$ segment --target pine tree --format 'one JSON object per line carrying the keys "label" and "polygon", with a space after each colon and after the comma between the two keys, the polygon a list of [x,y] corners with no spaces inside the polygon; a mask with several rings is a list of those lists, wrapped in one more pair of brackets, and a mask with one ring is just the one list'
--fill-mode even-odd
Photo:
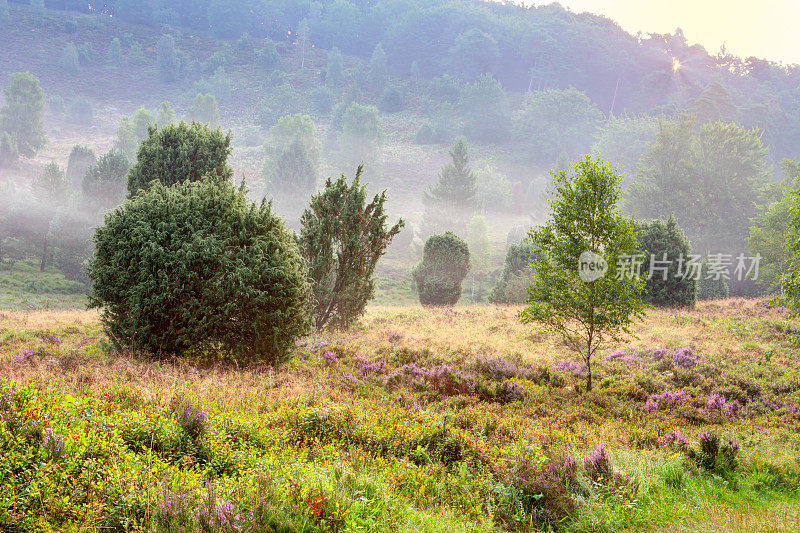
{"label": "pine tree", "polygon": [[369,88],[376,93],[379,94],[383,91],[388,74],[387,57],[381,43],[378,43],[374,49],[369,63],[368,76],[368,80]]}
{"label": "pine tree", "polygon": [[42,252],[40,266],[40,271],[44,271],[49,257],[48,236],[51,223],[58,209],[66,203],[69,195],[69,184],[66,179],[65,173],[54,162],[47,165],[42,173],[33,180],[31,187],[34,197],[38,204],[38,208],[42,211],[40,219],[43,225],[41,233],[42,243]]}
{"label": "pine tree", "polygon": [[360,183],[363,167],[359,166],[352,184],[348,184],[346,176],[342,176],[335,181],[328,179],[324,190],[313,197],[301,220],[300,246],[306,260],[313,293],[312,308],[316,327],[321,328],[328,324],[336,326],[347,326],[353,323],[364,311],[374,292],[373,274],[378,261],[395,235],[399,233],[405,222],[401,220],[389,228],[386,223],[387,217],[384,206],[386,198],[385,191],[367,202],[366,186]]}
{"label": "pine tree", "polygon": [[425,204],[425,225],[430,233],[435,233],[453,229],[462,230],[477,208],[476,194],[477,190],[475,174],[470,167],[470,161],[468,147],[464,139],[458,139],[450,153],[452,161],[443,168],[439,175],[437,183],[428,191],[424,195],[423,199]]}

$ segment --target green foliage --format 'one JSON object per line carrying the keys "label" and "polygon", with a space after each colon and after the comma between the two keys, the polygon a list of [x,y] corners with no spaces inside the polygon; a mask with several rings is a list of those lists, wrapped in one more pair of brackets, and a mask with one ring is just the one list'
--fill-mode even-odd
{"label": "green foliage", "polygon": [[144,65],[147,61],[141,43],[137,40],[133,40],[133,42],[129,45],[129,49],[126,57],[128,62],[133,65],[138,66]]}
{"label": "green foliage", "polygon": [[458,81],[449,74],[444,74],[435,78],[431,82],[430,92],[433,97],[437,98],[446,103],[453,104],[457,103],[461,95],[461,90]]}
{"label": "green foliage", "polygon": [[156,63],[160,80],[165,83],[169,83],[177,81],[182,76],[185,63],[185,59],[182,53],[177,49],[174,37],[169,34],[164,34],[159,40],[157,44],[157,59]]}
{"label": "green foliage", "polygon": [[479,215],[472,218],[467,225],[466,230],[466,236],[465,240],[470,251],[471,273],[484,276],[488,273],[490,257],[490,244],[488,234],[488,228],[485,217]]}
{"label": "green foliage", "polygon": [[592,153],[619,164],[624,177],[623,188],[627,187],[637,171],[640,159],[647,149],[647,144],[655,140],[658,129],[658,120],[646,115],[613,117],[603,123],[595,137],[595,141],[592,147]]}
{"label": "green foliage", "polygon": [[704,125],[697,129],[692,119],[683,115],[678,121],[660,124],[656,141],[649,146],[643,158],[639,173],[630,188],[627,200],[630,212],[641,219],[666,218],[673,213],[698,254],[727,253],[736,255],[744,250],[751,219],[756,215],[755,203],[764,184],[767,170],[765,159],[766,152],[759,130],[748,130],[735,124],[714,123]]}
{"label": "green foliage", "polygon": [[485,211],[502,213],[507,211],[512,206],[512,189],[511,184],[507,177],[501,173],[487,161],[483,165],[475,170],[476,191],[475,192],[477,204]]}
{"label": "green foliage", "polygon": [[800,178],[800,164],[790,160],[783,160],[781,163],[786,177],[782,182],[772,185],[769,190],[775,198],[766,198],[766,203],[759,205],[757,214],[751,221],[750,233],[748,241],[748,251],[753,255],[759,254],[761,257],[758,282],[768,287],[770,292],[781,291],[781,279],[789,273],[792,256],[792,246],[800,237],[795,226],[791,223],[793,202]]}
{"label": "green foliage", "polygon": [[494,78],[489,74],[481,74],[474,83],[465,87],[461,94],[459,105],[465,120],[465,135],[469,138],[479,142],[490,143],[502,142],[508,139],[511,122],[510,108],[507,96],[499,81]]}
{"label": "green foliage", "polygon": [[16,139],[7,132],[2,132],[0,135],[0,168],[5,167],[9,167],[16,163],[19,157],[19,151],[18,151]]}
{"label": "green foliage", "polygon": [[125,199],[127,186],[127,176],[130,166],[128,159],[121,150],[111,150],[89,167],[82,178],[81,187],[84,196],[93,206],[106,210],[117,206]]}
{"label": "green foliage", "polygon": [[458,139],[450,153],[452,161],[445,166],[440,173],[436,184],[424,193],[423,200],[425,204],[424,224],[430,233],[441,232],[450,229],[462,230],[477,208],[476,191],[476,177],[469,165],[469,152],[467,144],[463,139]]}
{"label": "green foliage", "polygon": [[262,49],[256,51],[256,60],[259,65],[268,72],[272,71],[277,65],[280,59],[280,58],[275,41],[267,40]]}
{"label": "green foliage", "polygon": [[70,152],[66,169],[66,178],[71,185],[73,189],[78,189],[85,173],[96,161],[96,156],[94,152],[86,146],[78,145],[74,145]]}
{"label": "green foliage", "polygon": [[219,110],[216,98],[213,94],[197,94],[189,111],[189,115],[192,121],[198,122],[214,126],[218,124],[220,120]]}
{"label": "green foliage", "polygon": [[287,193],[299,197],[305,197],[315,189],[321,160],[321,147],[313,120],[307,115],[297,114],[283,117],[271,129],[265,148],[268,160],[264,168],[264,174],[272,187],[286,195]]}
{"label": "green foliage", "polygon": [[119,67],[123,65],[124,61],[124,57],[122,48],[122,44],[119,38],[116,37],[111,40],[109,47],[108,54],[108,59],[111,64],[115,67]]}
{"label": "green foliage", "polygon": [[91,222],[81,210],[81,205],[68,205],[58,210],[50,225],[48,239],[53,244],[53,266],[64,274],[66,279],[79,282],[87,287],[90,283],[87,272],[88,263],[94,251],[92,239],[93,228]]}
{"label": "green foliage", "polygon": [[67,113],[67,120],[73,124],[84,125],[91,125],[94,118],[92,104],[85,98],[81,97],[76,99],[71,103]]}
{"label": "green foliage", "polygon": [[457,35],[454,45],[450,50],[450,56],[451,72],[468,80],[473,80],[482,74],[491,72],[496,65],[499,58],[499,50],[497,41],[490,35],[476,28],[472,28]]}
{"label": "green foliage", "polygon": [[[169,101],[163,101],[160,105],[156,114],[154,124],[158,125],[163,126],[169,125],[175,123],[177,119],[176,115]],[[146,135],[146,129],[145,132]]]}
{"label": "green foliage", "polygon": [[402,111],[405,107],[405,97],[403,89],[396,85],[390,85],[385,88],[379,100],[379,109],[385,113],[396,113]]}
{"label": "green foliage", "polygon": [[214,74],[218,69],[222,68],[223,70],[228,67],[233,63],[233,52],[229,43],[225,42],[223,45],[222,49],[216,51],[205,61],[204,69],[207,74]]}
{"label": "green foliage", "polygon": [[363,314],[367,304],[374,294],[374,283],[373,274],[377,263],[394,236],[398,234],[404,225],[403,220],[388,228],[384,204],[386,200],[385,191],[374,197],[368,204],[366,186],[360,183],[363,167],[359,166],[352,183],[348,184],[346,176],[342,175],[335,181],[327,179],[324,190],[314,196],[301,218],[302,228],[299,239],[301,249],[305,257],[312,286],[312,305],[314,321],[317,329],[325,326],[346,327],[352,324]]}
{"label": "green foliage", "polygon": [[439,120],[435,122],[427,122],[422,124],[417,131],[415,137],[415,142],[418,144],[442,144],[449,143],[453,137],[453,133],[445,120]]}
{"label": "green foliage", "polygon": [[470,268],[470,253],[467,243],[451,232],[430,236],[424,246],[422,261],[412,270],[412,275],[417,288],[420,304],[427,306],[452,306],[456,304],[462,295],[462,282]]}
{"label": "green foliage", "polygon": [[74,73],[78,71],[80,67],[80,62],[77,48],[74,43],[71,42],[66,45],[62,51],[61,56],[59,61],[61,68],[70,73]]}
{"label": "green foliage", "polygon": [[[37,203],[33,208],[33,216],[38,219],[28,231],[33,231],[42,242],[41,254],[40,271],[43,271],[51,258],[51,250],[49,246],[49,232],[51,223],[58,210],[67,203],[70,185],[66,179],[65,173],[60,169],[56,163],[51,162],[44,168],[43,172],[36,176],[31,183],[31,189],[34,199]],[[23,223],[27,222],[23,218]]]}
{"label": "green foliage", "polygon": [[330,89],[326,87],[317,87],[311,94],[311,101],[315,111],[321,115],[328,115],[332,110],[334,102],[333,95]]}
{"label": "green foliage", "polygon": [[563,90],[555,89],[535,92],[531,95],[530,100],[515,121],[515,135],[526,143],[531,158],[540,165],[549,166],[563,150],[573,158],[588,151],[595,134],[603,119],[602,113],[586,94],[573,88]]}
{"label": "green foliage", "polygon": [[263,128],[268,128],[275,124],[281,117],[301,113],[307,113],[309,106],[304,93],[301,93],[295,86],[285,83],[271,89],[268,95],[260,102],[259,113],[259,122]]}
{"label": "green foliage", "polygon": [[335,88],[340,87],[344,82],[343,57],[340,50],[334,46],[328,54],[325,72],[325,81],[328,86]]}
{"label": "green foliage", "polygon": [[714,262],[704,259],[701,264],[701,276],[697,283],[697,300],[701,301],[708,300],[725,299],[730,296],[730,291],[729,286],[724,276],[714,274],[715,269],[711,267]]}
{"label": "green foliage", "polygon": [[678,226],[675,217],[671,216],[666,222],[659,220],[639,224],[636,229],[639,248],[638,253],[643,253],[642,276],[647,279],[643,296],[644,302],[659,307],[694,307],[697,297],[697,280],[687,267],[691,251],[690,244]]}
{"label": "green foliage", "polygon": [[30,158],[45,145],[44,120],[44,113],[45,97],[38,80],[28,72],[12,73],[4,90],[5,104],[0,111],[0,132],[7,132],[15,141],[19,154]]}
{"label": "green foliage", "polygon": [[307,305],[309,290],[301,257],[291,235],[265,202],[259,206],[248,203],[244,191],[227,182],[204,181],[165,187],[157,184],[108,215],[95,235],[96,253],[89,270],[93,285],[90,305],[103,308],[103,324],[115,345],[159,353],[200,353],[211,350],[237,358],[259,359],[273,364],[283,362],[296,339],[308,331]]}
{"label": "green foliage", "polygon": [[226,101],[230,99],[232,92],[232,86],[231,81],[225,70],[225,68],[220,66],[214,72],[207,80],[202,80],[194,85],[197,91],[198,85],[207,85],[208,89],[203,91],[198,90],[198,92],[212,93],[216,97],[218,101]]}
{"label": "green foliage", "polygon": [[77,46],[77,51],[80,65],[88,65],[92,63],[96,62],[98,55],[93,46],[90,42],[86,42]]}
{"label": "green foliage", "polygon": [[[621,177],[608,163],[587,155],[572,166],[569,172],[561,171],[553,175],[556,195],[552,202],[552,211],[547,224],[531,231],[530,235],[533,245],[535,279],[529,291],[528,306],[519,316],[524,323],[539,323],[561,336],[566,344],[582,355],[587,370],[587,391],[592,389],[592,358],[604,341],[619,339],[622,333],[629,333],[632,319],[642,317],[644,308],[640,296],[645,282],[633,273],[628,274],[618,267],[617,258],[634,253],[637,246],[633,222],[624,218],[619,212],[618,204],[621,194]],[[586,267],[588,258],[598,268],[601,258],[607,266],[607,272],[598,269],[589,271]],[[581,258],[587,251],[595,256]],[[588,273],[601,274],[597,276],[580,276]]]}
{"label": "green foliage", "polygon": [[370,89],[375,93],[381,93],[386,85],[388,74],[387,58],[382,44],[378,43],[374,49],[369,62],[367,74],[367,82]]}
{"label": "green foliage", "polygon": [[373,150],[382,143],[382,137],[378,109],[374,106],[366,106],[353,102],[346,108],[342,117],[342,136],[345,143],[352,148],[358,148],[359,150],[368,152]]}
{"label": "green foliage", "polygon": [[193,122],[190,126],[182,122],[161,127],[151,126],[148,130],[148,137],[142,143],[138,151],[135,163],[128,174],[128,193],[133,196],[152,181],[157,181],[168,187],[178,183],[199,181],[206,179],[217,182],[223,182],[231,179],[233,171],[226,161],[231,151],[230,145],[231,139],[230,133],[226,135],[219,129],[212,130],[206,125]]}
{"label": "green foliage", "polygon": [[[489,297],[491,303],[523,303],[527,295],[527,289],[531,285],[533,278],[530,267],[532,262],[536,259],[531,242],[526,239],[517,244],[510,244],[507,250],[502,273]],[[526,280],[523,290],[519,292],[518,281]]]}

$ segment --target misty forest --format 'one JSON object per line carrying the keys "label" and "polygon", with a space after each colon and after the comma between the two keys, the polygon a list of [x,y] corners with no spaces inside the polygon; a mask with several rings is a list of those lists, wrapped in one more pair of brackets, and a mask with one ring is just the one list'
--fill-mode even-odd
{"label": "misty forest", "polygon": [[800,70],[800,66],[691,45],[684,32],[631,34],[610,18],[560,6],[473,0],[0,0],[0,532],[154,531],[164,532],[800,531]]}

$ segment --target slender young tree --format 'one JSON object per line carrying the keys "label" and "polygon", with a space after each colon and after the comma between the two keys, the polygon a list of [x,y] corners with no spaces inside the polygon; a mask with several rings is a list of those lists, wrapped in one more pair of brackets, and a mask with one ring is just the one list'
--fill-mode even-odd
{"label": "slender young tree", "polygon": [[367,302],[373,297],[374,289],[373,273],[378,260],[382,256],[393,237],[399,233],[404,224],[402,219],[392,226],[387,226],[387,217],[384,206],[386,198],[385,191],[367,202],[366,186],[360,183],[363,167],[359,166],[351,185],[344,174],[335,181],[328,178],[324,190],[312,197],[310,205],[301,218],[300,246],[306,260],[312,287],[312,312],[316,327],[321,328],[327,325],[346,327],[351,324],[364,312]]}
{"label": "slender young tree", "polygon": [[587,371],[587,391],[592,390],[592,358],[604,341],[620,339],[623,333],[629,333],[633,319],[643,317],[644,305],[640,296],[645,284],[634,268],[625,269],[625,257],[631,257],[637,248],[634,223],[621,215],[618,206],[621,194],[621,177],[608,162],[586,155],[568,170],[554,173],[555,194],[550,218],[546,224],[531,231],[530,235],[533,245],[535,278],[527,299],[528,307],[519,314],[523,323],[539,323],[560,335],[567,345],[582,355]]}
{"label": "slender young tree", "polygon": [[47,165],[43,172],[34,179],[31,185],[34,198],[37,202],[37,207],[41,212],[42,232],[42,253],[40,265],[40,271],[44,271],[49,257],[48,236],[51,223],[59,208],[65,204],[69,195],[69,184],[63,171],[54,162]]}

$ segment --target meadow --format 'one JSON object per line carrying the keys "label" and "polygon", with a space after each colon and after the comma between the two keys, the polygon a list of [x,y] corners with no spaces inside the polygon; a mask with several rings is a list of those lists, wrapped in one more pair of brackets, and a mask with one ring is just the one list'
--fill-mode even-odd
{"label": "meadow", "polygon": [[96,312],[74,310],[0,311],[0,530],[19,531],[539,531],[797,531],[800,527],[800,337],[789,312],[765,300],[731,299],[699,303],[693,311],[650,310],[625,344],[607,346],[597,358],[595,391],[584,391],[581,365],[553,336],[516,320],[517,306],[463,306],[450,309],[372,306],[354,329],[316,334],[298,343],[285,367],[245,366],[217,358],[159,358],[111,350]]}

